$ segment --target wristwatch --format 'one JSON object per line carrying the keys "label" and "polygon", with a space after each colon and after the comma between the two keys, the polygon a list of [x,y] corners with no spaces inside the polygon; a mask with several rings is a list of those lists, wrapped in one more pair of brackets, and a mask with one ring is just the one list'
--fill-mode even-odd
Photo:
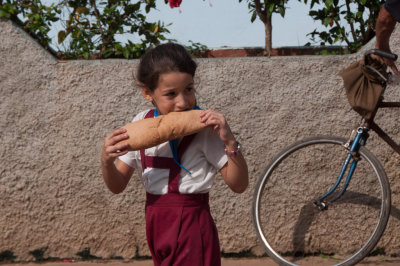
{"label": "wristwatch", "polygon": [[238,141],[236,141],[237,145],[237,146],[236,150],[232,150],[234,151],[227,149],[229,148],[225,148],[225,154],[229,157],[235,157],[239,151],[240,153],[242,148],[241,145]]}

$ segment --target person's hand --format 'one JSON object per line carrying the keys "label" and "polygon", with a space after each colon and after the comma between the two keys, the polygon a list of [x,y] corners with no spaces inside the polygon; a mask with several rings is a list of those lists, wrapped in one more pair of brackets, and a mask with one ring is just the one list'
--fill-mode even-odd
{"label": "person's hand", "polygon": [[105,137],[104,144],[102,149],[102,153],[101,158],[103,164],[113,163],[115,159],[116,158],[125,154],[128,152],[128,148],[129,146],[127,142],[123,143],[117,143],[130,137],[126,134],[127,130],[123,128],[112,131],[106,138]]}
{"label": "person's hand", "polygon": [[200,115],[200,121],[204,123],[207,126],[211,126],[225,144],[227,146],[231,146],[232,143],[236,143],[235,139],[228,124],[224,115],[213,110],[204,110]]}
{"label": "person's hand", "polygon": [[386,58],[384,58],[385,63],[392,69],[393,73],[400,76],[400,73],[396,65],[393,60],[390,60]]}
{"label": "person's hand", "polygon": [[[393,73],[400,76],[400,73],[396,65],[393,60],[391,60],[387,58],[381,57],[377,55],[373,54],[371,54],[371,57],[381,62],[383,62],[388,66],[390,67]],[[389,53],[391,53],[390,50]]]}

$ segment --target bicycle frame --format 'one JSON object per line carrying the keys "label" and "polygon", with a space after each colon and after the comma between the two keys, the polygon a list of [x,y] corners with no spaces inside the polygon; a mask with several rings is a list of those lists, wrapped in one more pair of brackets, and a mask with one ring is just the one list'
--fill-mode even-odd
{"label": "bicycle frame", "polygon": [[[391,108],[400,107],[400,102],[383,102],[383,97],[381,96],[376,108],[372,115],[370,119],[367,119],[363,121],[362,125],[358,128],[355,136],[352,134],[348,142],[344,146],[348,149],[348,153],[344,162],[341,170],[336,182],[330,190],[326,193],[320,197],[314,200],[313,202],[320,210],[324,210],[328,207],[328,203],[332,203],[341,197],[345,192],[350,182],[357,165],[357,164],[360,159],[359,153],[360,147],[365,145],[369,135],[368,131],[372,129],[372,130],[376,132],[381,139],[382,139],[390,146],[400,155],[400,145],[393,140],[388,134],[377,125],[374,121],[375,116],[379,108]],[[337,189],[343,178],[350,164],[350,167],[345,182],[341,191],[336,195],[328,202],[324,202],[324,199],[331,195]],[[382,83],[383,89],[382,96],[386,88],[386,82]]]}
{"label": "bicycle frame", "polygon": [[322,196],[312,202],[321,210],[327,209],[328,204],[325,202],[323,200],[333,193],[338,187],[342,180],[350,164],[350,168],[345,181],[344,185],[342,189],[333,199],[328,202],[331,203],[335,201],[341,197],[345,192],[349,184],[357,165],[358,161],[360,160],[359,151],[360,147],[365,145],[367,140],[369,136],[369,128],[365,127],[359,127],[356,134],[354,138],[345,144],[345,146],[348,150],[348,153],[344,162],[341,170],[336,182],[330,190]]}

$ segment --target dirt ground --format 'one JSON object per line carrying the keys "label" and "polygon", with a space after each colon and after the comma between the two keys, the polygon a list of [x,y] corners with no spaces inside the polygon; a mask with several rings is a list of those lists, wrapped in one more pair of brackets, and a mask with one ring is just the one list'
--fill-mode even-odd
{"label": "dirt ground", "polygon": [[[153,266],[152,260],[136,260],[122,261],[118,260],[112,261],[105,261],[101,260],[97,261],[81,261],[65,260],[61,261],[40,263],[31,262],[27,263],[5,263],[0,262],[0,265],[25,266],[59,266],[63,265],[68,266],[94,266],[98,265],[107,266],[126,266],[130,265],[137,266]],[[222,258],[222,266],[271,266],[278,265],[269,258],[261,257],[263,258]],[[400,265],[400,258],[394,258],[382,256],[375,257],[369,257],[365,259],[357,265],[374,266],[389,266]],[[325,258],[315,257],[307,258],[307,259],[304,265],[320,265],[318,266],[332,265],[332,260]]]}

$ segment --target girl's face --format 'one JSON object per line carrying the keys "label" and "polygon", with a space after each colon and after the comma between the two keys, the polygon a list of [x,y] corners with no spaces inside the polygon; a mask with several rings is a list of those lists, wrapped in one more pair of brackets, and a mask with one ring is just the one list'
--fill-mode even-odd
{"label": "girl's face", "polygon": [[181,72],[169,72],[171,73],[162,74],[160,75],[158,84],[157,88],[153,91],[147,88],[142,88],[142,93],[144,97],[155,105],[160,114],[167,114],[170,112],[178,112],[185,111],[193,109],[196,103],[193,77],[190,74]]}

